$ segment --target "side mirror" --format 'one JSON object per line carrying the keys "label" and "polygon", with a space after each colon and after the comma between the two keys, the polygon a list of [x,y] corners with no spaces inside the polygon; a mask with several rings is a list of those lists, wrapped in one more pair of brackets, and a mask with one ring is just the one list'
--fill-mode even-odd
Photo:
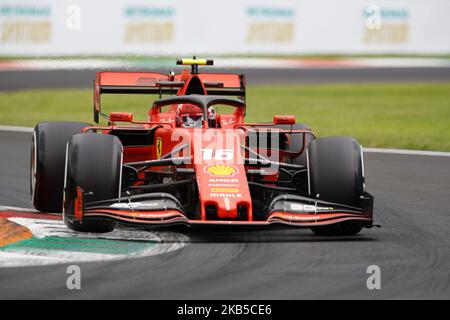
{"label": "side mirror", "polygon": [[296,119],[294,115],[274,115],[274,124],[281,124],[292,125],[296,123]]}
{"label": "side mirror", "polygon": [[112,122],[132,122],[133,120],[133,113],[123,112],[110,112],[109,116],[109,120]]}

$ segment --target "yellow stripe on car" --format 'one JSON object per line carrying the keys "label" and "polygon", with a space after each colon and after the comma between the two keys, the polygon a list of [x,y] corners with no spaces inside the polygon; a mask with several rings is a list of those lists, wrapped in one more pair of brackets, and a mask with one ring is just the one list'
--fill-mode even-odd
{"label": "yellow stripe on car", "polygon": [[207,59],[182,59],[182,64],[185,65],[191,65],[195,64],[200,65],[206,65],[207,63]]}

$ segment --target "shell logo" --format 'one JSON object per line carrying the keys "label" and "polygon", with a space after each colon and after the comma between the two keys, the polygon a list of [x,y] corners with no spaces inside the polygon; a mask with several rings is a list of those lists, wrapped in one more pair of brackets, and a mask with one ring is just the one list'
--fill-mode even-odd
{"label": "shell logo", "polygon": [[238,170],[236,167],[229,165],[217,164],[219,165],[210,165],[206,167],[204,169],[206,173],[208,173],[213,176],[232,176],[238,172]]}

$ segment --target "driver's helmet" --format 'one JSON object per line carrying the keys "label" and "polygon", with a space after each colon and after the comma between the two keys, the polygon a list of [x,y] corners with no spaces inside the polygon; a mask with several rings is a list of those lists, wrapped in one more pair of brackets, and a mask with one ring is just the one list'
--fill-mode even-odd
{"label": "driver's helmet", "polygon": [[[204,115],[200,108],[196,106],[190,105],[186,105],[180,104],[177,108],[177,120],[180,126],[187,128],[201,128],[204,120]],[[209,107],[207,112],[208,120],[212,120],[216,118],[216,114],[214,108],[215,107]]]}
{"label": "driver's helmet", "polygon": [[203,115],[202,109],[194,105],[186,104],[179,104],[177,107],[177,120],[178,124],[182,127],[189,128],[195,128],[202,127]]}
{"label": "driver's helmet", "polygon": [[200,128],[202,127],[203,119],[203,113],[185,113],[179,115],[179,122],[183,128]]}

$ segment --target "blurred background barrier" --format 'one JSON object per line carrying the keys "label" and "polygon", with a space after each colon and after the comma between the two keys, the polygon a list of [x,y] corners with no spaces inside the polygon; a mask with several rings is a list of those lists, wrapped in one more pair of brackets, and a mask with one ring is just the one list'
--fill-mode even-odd
{"label": "blurred background barrier", "polygon": [[267,1],[247,0],[210,1],[204,0],[170,0],[166,1],[146,0],[78,0],[0,0],[0,56],[19,56],[112,55],[143,54],[148,55],[227,54],[246,55],[263,54],[267,55],[332,54],[449,54],[450,42],[448,37],[450,4],[449,0],[320,0],[316,1],[298,0],[271,0]]}

